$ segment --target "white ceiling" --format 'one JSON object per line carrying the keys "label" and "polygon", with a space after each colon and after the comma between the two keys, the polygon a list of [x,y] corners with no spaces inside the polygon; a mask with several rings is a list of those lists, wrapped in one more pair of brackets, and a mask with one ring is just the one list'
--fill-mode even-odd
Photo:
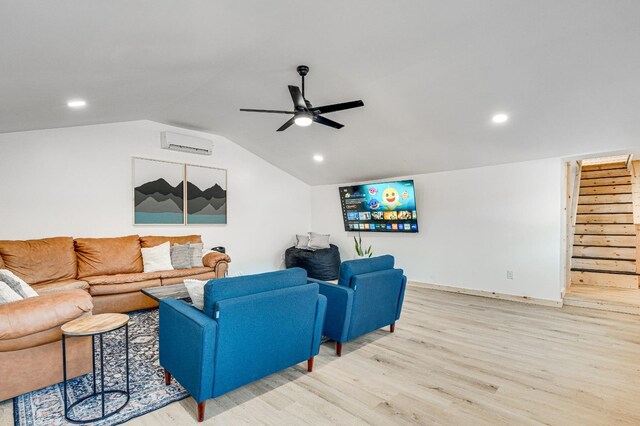
{"label": "white ceiling", "polygon": [[[471,0],[229,1],[105,0],[23,1],[0,0],[0,132],[7,132],[118,121],[148,119],[223,135],[310,184],[345,182],[633,147],[640,144],[640,0]],[[326,115],[346,125],[341,131],[317,125],[274,132],[289,116],[241,113],[238,108],[291,109],[287,85],[300,83],[294,68],[303,62],[312,68],[307,79],[307,98],[315,105],[362,99],[366,107]],[[85,98],[90,106],[78,112],[67,109],[66,100],[75,97]],[[506,126],[492,126],[489,118],[496,112],[509,112],[511,119]],[[317,165],[311,158],[316,153],[324,154],[325,162]]]}

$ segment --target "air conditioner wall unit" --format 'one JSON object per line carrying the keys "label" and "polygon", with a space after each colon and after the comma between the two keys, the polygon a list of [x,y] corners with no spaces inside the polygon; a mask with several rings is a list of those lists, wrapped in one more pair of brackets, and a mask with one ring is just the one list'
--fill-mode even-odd
{"label": "air conditioner wall unit", "polygon": [[161,132],[161,147],[164,149],[185,152],[202,155],[212,155],[213,147],[213,141],[207,139],[181,134],[170,132]]}

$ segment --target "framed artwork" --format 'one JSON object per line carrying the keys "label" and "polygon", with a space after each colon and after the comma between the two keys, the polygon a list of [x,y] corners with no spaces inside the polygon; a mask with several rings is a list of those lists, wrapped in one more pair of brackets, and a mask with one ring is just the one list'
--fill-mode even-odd
{"label": "framed artwork", "polygon": [[186,223],[190,225],[201,224],[227,224],[227,171],[223,169],[192,165],[185,165],[186,187]]}
{"label": "framed artwork", "polygon": [[138,158],[133,158],[134,217],[134,225],[185,225],[185,215],[184,211],[185,201],[184,191],[185,171],[185,164]]}

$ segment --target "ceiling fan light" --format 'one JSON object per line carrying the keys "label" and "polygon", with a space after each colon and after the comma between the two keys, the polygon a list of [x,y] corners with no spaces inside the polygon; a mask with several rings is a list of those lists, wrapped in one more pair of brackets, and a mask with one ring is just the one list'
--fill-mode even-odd
{"label": "ceiling fan light", "polygon": [[299,126],[304,127],[308,126],[312,123],[312,119],[309,115],[305,114],[298,114],[294,120],[295,124]]}

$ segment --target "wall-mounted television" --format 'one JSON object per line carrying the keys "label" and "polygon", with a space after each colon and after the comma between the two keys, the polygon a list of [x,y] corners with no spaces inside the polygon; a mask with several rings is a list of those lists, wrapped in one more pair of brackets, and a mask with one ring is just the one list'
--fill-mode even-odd
{"label": "wall-mounted television", "polygon": [[346,231],[372,232],[387,232],[414,233],[418,232],[418,225],[414,185],[413,179],[378,183],[371,183],[352,186],[339,187],[344,226]]}

